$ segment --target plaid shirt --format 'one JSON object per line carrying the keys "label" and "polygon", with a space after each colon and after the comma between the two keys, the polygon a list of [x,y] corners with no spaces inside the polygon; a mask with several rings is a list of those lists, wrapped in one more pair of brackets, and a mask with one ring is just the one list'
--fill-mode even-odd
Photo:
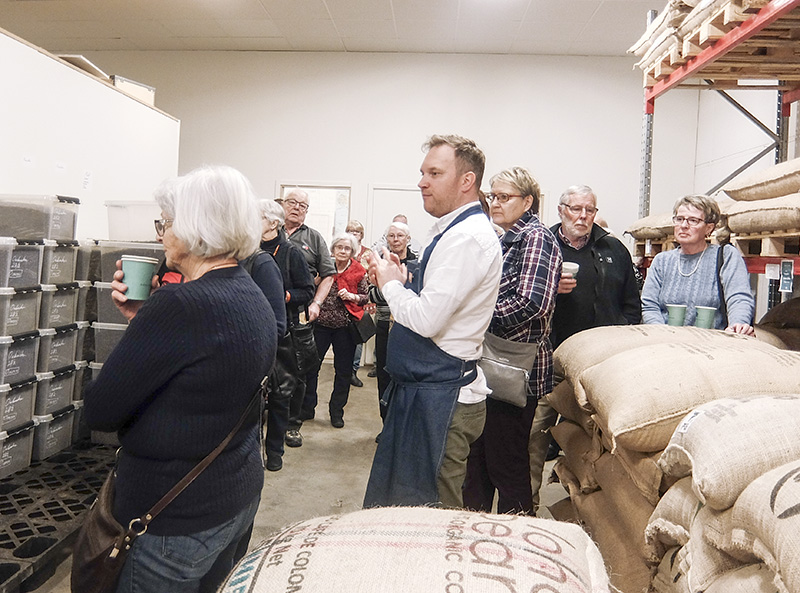
{"label": "plaid shirt", "polygon": [[554,310],[556,293],[563,259],[554,235],[535,215],[526,214],[502,237],[503,267],[498,298],[491,326],[491,332],[505,339],[526,342],[542,342],[530,381],[531,392],[538,398],[552,391],[552,347],[549,340],[551,322]]}

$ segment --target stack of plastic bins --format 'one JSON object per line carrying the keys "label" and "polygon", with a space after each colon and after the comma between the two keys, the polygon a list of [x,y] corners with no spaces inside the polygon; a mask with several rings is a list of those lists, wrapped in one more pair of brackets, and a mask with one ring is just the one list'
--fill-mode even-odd
{"label": "stack of plastic bins", "polygon": [[31,458],[35,461],[45,459],[69,447],[72,443],[74,412],[74,405],[69,405],[52,413],[43,415],[35,415],[33,419],[35,424],[33,444]]}

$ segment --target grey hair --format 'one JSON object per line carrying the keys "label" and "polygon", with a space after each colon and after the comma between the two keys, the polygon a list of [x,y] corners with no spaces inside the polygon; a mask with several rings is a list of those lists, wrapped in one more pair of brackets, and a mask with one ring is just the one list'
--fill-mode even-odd
{"label": "grey hair", "polygon": [[280,225],[283,225],[285,221],[285,213],[283,208],[279,203],[272,199],[262,199],[258,201],[258,206],[262,216],[271,221],[278,221]]}
{"label": "grey hair", "polygon": [[539,212],[540,196],[540,188],[538,183],[527,170],[521,167],[512,167],[494,175],[490,180],[490,186],[498,181],[510,184],[514,187],[522,194],[524,198],[530,195],[532,198],[532,203],[529,211],[535,214]]}
{"label": "grey hair", "polygon": [[300,188],[293,188],[284,195],[283,200],[289,199],[293,196],[301,197],[307,200],[309,199],[308,193]]}
{"label": "grey hair", "polygon": [[248,256],[258,248],[261,234],[261,223],[254,192],[250,183],[242,173],[232,167],[207,165],[198,168],[185,175],[161,184],[156,190],[154,197],[163,212],[174,220],[172,229],[176,237],[184,243],[191,254],[204,258],[223,256],[239,260]]}
{"label": "grey hair", "polygon": [[410,229],[408,225],[402,222],[398,221],[393,221],[387,228],[386,234],[388,235],[388,231],[393,227],[404,232],[410,241],[411,235]]}
{"label": "grey hair", "polygon": [[673,208],[673,215],[676,215],[679,208],[684,205],[691,206],[703,212],[704,216],[704,222],[716,224],[719,222],[721,215],[719,206],[715,199],[707,195],[697,194],[699,195],[688,195],[681,198],[676,202]]}
{"label": "grey hair", "polygon": [[596,205],[597,200],[596,195],[592,189],[592,188],[586,185],[572,185],[563,192],[559,199],[559,204],[567,205],[567,201],[572,196],[577,195],[575,196],[591,195]]}
{"label": "grey hair", "polygon": [[331,253],[332,255],[335,245],[340,242],[346,241],[351,248],[351,257],[355,257],[358,252],[358,248],[359,248],[357,239],[351,234],[346,232],[337,232],[332,239],[330,247]]}

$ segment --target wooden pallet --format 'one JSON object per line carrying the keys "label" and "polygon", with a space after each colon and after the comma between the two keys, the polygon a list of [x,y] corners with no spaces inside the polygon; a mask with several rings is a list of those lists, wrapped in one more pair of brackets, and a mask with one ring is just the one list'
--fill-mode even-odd
{"label": "wooden pallet", "polygon": [[674,37],[674,42],[643,69],[645,87],[651,87],[661,80],[667,77],[678,68],[720,39],[730,31],[736,28],[751,17],[767,4],[769,0],[730,0],[709,14],[705,18],[692,26],[682,25]]}
{"label": "wooden pallet", "polygon": [[733,234],[730,241],[737,247],[744,257],[796,257],[800,252],[800,229],[791,229],[791,230],[773,233]]}
{"label": "wooden pallet", "polygon": [[653,257],[657,254],[663,251],[667,251],[675,248],[674,237],[671,235],[663,239],[658,239],[636,240],[634,251],[634,259],[645,257]]}

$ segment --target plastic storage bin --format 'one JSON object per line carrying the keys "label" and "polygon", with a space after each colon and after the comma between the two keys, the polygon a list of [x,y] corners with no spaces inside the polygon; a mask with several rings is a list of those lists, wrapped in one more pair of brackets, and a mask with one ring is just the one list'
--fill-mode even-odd
{"label": "plastic storage bin", "polygon": [[111,282],[116,269],[116,261],[120,259],[122,255],[132,255],[152,257],[163,261],[164,253],[163,246],[159,243],[108,241],[102,240],[98,242],[101,254],[101,276],[99,280],[105,282]]}
{"label": "plastic storage bin", "polygon": [[12,431],[0,431],[0,478],[5,478],[16,472],[28,468],[31,462],[34,433],[34,423],[31,421],[25,426]]}
{"label": "plastic storage bin", "polygon": [[153,200],[146,201],[105,201],[108,217],[108,238],[114,240],[152,242],[156,236],[153,221],[162,217],[160,206]]}
{"label": "plastic storage bin", "polygon": [[45,238],[42,261],[41,284],[59,284],[72,283],[75,279],[75,272],[78,241],[57,241]]}
{"label": "plastic storage bin", "polygon": [[39,347],[40,334],[36,331],[31,333],[14,336],[0,336],[0,384],[25,381],[35,378]]}
{"label": "plastic storage bin", "polygon": [[72,437],[74,414],[74,406],[71,404],[65,408],[48,415],[37,415],[33,418],[35,425],[31,460],[40,460],[45,459],[69,447],[72,442]]}
{"label": "plastic storage bin", "polygon": [[28,288],[38,286],[41,282],[43,250],[43,241],[35,242],[20,242],[11,237],[0,237],[0,287]]}
{"label": "plastic storage bin", "polygon": [[13,335],[30,332],[36,330],[38,326],[40,305],[42,293],[41,288],[17,289],[9,287],[0,288],[0,335]]}
{"label": "plastic storage bin", "polygon": [[90,434],[88,427],[83,424],[83,410],[84,402],[81,400],[71,402],[75,409],[74,410],[71,439],[73,443],[89,438]]}
{"label": "plastic storage bin", "polygon": [[96,299],[92,282],[80,280],[75,282],[78,286],[78,293],[76,305],[76,321],[93,321],[97,320],[96,307]]}
{"label": "plastic storage bin", "polygon": [[125,324],[116,324],[96,322],[92,323],[95,345],[95,362],[104,363],[113,349],[117,345],[128,326]]}
{"label": "plastic storage bin", "polygon": [[63,408],[72,402],[76,370],[73,364],[68,367],[54,372],[36,373],[37,386],[34,409],[34,415],[46,415]]}
{"label": "plastic storage bin", "polygon": [[75,361],[75,377],[72,398],[73,402],[83,400],[83,385],[90,380],[87,376],[88,370],[88,361]]}
{"label": "plastic storage bin", "polygon": [[100,249],[96,240],[92,239],[78,241],[75,274],[75,280],[80,280],[93,282],[100,279]]}
{"label": "plastic storage bin", "polygon": [[103,323],[126,324],[127,326],[128,321],[114,303],[111,296],[112,290],[110,282],[95,282],[94,287],[96,292],[97,304],[97,321]]}
{"label": "plastic storage bin", "polygon": [[37,367],[38,372],[45,372],[63,368],[71,364],[80,357],[76,353],[78,342],[80,336],[78,323],[58,328],[46,328],[39,330],[40,337],[39,352]]}
{"label": "plastic storage bin", "polygon": [[24,425],[32,420],[36,396],[37,384],[36,379],[20,383],[0,385],[0,430],[11,431]]}
{"label": "plastic storage bin", "polygon": [[74,360],[87,360],[85,347],[86,339],[90,325],[89,321],[78,321],[75,323],[77,336],[76,339],[76,346]]}
{"label": "plastic storage bin", "polygon": [[0,195],[0,235],[15,237],[19,239],[37,239],[74,240],[75,236],[79,203],[79,199],[64,196],[48,195]]}
{"label": "plastic storage bin", "polygon": [[92,381],[96,379],[102,369],[103,363],[94,361],[88,363],[88,372],[87,381]]}
{"label": "plastic storage bin", "polygon": [[79,287],[77,283],[72,283],[61,285],[42,285],[42,296],[39,320],[39,328],[54,328],[71,324],[76,322],[77,303],[79,292]]}

